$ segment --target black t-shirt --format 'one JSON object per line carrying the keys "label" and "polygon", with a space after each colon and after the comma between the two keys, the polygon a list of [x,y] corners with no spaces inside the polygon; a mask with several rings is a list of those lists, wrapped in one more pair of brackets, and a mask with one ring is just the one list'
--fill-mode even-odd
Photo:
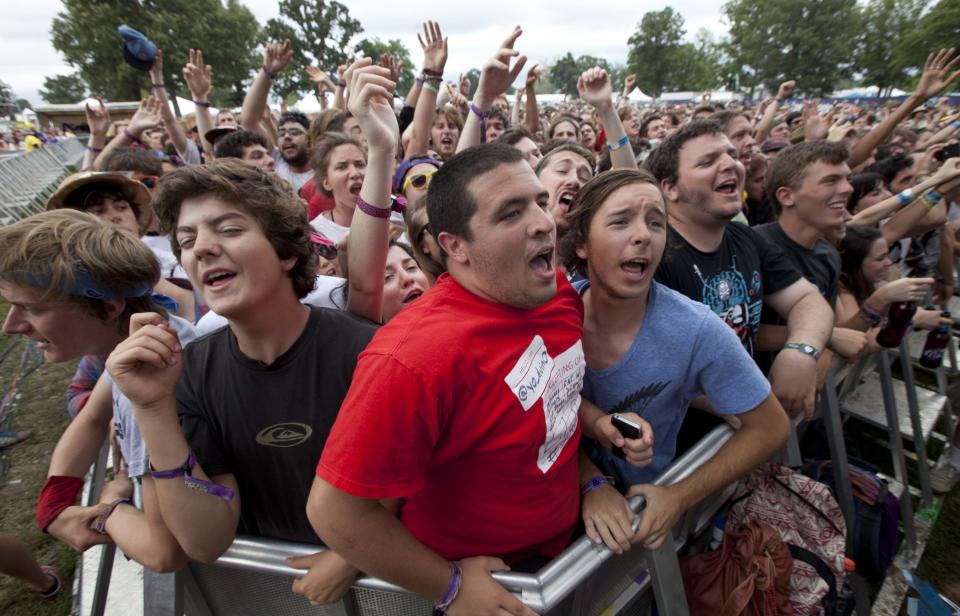
{"label": "black t-shirt", "polygon": [[304,511],[319,457],[349,386],[359,353],[364,349],[376,330],[375,324],[342,312],[313,307],[307,324],[298,340],[270,366],[242,355],[230,327],[224,327],[200,338],[185,348],[183,371],[177,388],[178,408],[182,429],[202,468],[211,476],[232,473],[240,490],[241,512],[239,532],[297,542],[319,543]]}
{"label": "black t-shirt", "polygon": [[[816,286],[821,294],[831,306],[835,307],[838,291],[838,279],[841,267],[841,258],[836,249],[823,239],[818,240],[813,249],[809,249],[795,242],[783,231],[778,222],[774,222],[754,228],[757,232],[782,249],[785,255],[801,274],[805,278]],[[765,306],[761,315],[761,324],[785,325],[786,321],[775,311]],[[774,352],[765,352],[754,357],[762,371],[767,374],[776,355]]]}
{"label": "black t-shirt", "polygon": [[771,205],[768,199],[765,197],[759,200],[753,200],[748,198],[745,211],[746,217],[751,227],[753,227],[775,221],[776,219]]}
{"label": "black t-shirt", "polygon": [[779,247],[794,266],[805,278],[815,285],[831,306],[835,306],[838,293],[838,279],[841,266],[840,256],[836,249],[825,240],[819,239],[812,250],[794,242],[783,230],[777,221],[753,228],[759,233]]}
{"label": "black t-shirt", "polygon": [[708,253],[696,249],[671,228],[668,234],[666,253],[656,273],[656,280],[696,301],[706,304],[737,333],[748,352],[753,354],[753,339],[759,327],[764,295],[778,292],[799,280],[800,274],[790,263],[779,248],[742,223],[732,222],[727,224],[720,247],[716,251]]}

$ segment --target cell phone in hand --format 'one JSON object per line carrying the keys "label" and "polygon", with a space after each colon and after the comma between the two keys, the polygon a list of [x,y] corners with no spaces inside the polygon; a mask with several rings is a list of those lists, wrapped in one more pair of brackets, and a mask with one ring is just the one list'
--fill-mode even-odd
{"label": "cell phone in hand", "polygon": [[[612,415],[612,423],[618,430],[623,437],[629,439],[637,439],[642,438],[642,429],[641,425],[618,414]],[[612,453],[621,459],[625,459],[625,454],[622,448],[614,445],[612,448]]]}
{"label": "cell phone in hand", "polygon": [[934,158],[939,161],[944,161],[950,158],[954,158],[960,156],[960,143],[954,143],[945,147],[934,155]]}

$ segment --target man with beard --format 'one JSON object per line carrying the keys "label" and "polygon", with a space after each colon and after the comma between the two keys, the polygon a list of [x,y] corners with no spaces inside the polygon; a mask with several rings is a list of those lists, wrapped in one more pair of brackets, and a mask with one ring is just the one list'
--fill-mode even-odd
{"label": "man with beard", "polygon": [[[310,159],[307,134],[309,122],[303,113],[292,112],[283,114],[278,122],[277,139],[273,153],[276,174],[291,184],[295,194],[313,175]],[[282,70],[286,68],[294,54],[289,40],[284,41],[269,43],[263,53],[263,64],[246,95],[241,112],[241,126],[247,130],[263,134],[260,121],[265,112],[271,84]]]}
{"label": "man with beard", "polygon": [[766,303],[787,320],[787,338],[769,374],[773,391],[789,413],[812,415],[816,390],[816,359],[827,342],[833,323],[833,312],[814,285],[803,279],[778,248],[745,225],[730,222],[740,211],[745,172],[738,152],[717,121],[696,119],[663,141],[645,163],[658,180],[668,205],[667,210],[671,226],[666,257],[659,267],[656,279],[669,287],[706,304],[740,334],[744,346],[753,355],[755,337],[759,327],[761,307]]}

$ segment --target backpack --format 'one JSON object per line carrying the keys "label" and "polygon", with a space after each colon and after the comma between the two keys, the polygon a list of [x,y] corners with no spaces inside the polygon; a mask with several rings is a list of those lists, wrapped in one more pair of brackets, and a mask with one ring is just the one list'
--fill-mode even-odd
{"label": "backpack", "polygon": [[737,527],[752,518],[763,521],[778,531],[783,541],[788,545],[794,560],[794,566],[790,581],[790,605],[795,616],[833,615],[836,611],[838,594],[843,582],[846,538],[846,527],[840,508],[828,487],[786,467],[776,464],[767,464],[746,477],[732,500],[727,522]]}
{"label": "backpack", "polygon": [[[856,570],[864,575],[878,579],[883,578],[895,555],[898,545],[899,499],[890,491],[886,482],[876,475],[877,469],[868,463],[851,457],[848,469],[853,496],[854,510],[853,526],[850,530],[852,557],[856,565]],[[804,474],[827,485],[835,496],[836,488],[831,460],[806,460],[803,466]]]}

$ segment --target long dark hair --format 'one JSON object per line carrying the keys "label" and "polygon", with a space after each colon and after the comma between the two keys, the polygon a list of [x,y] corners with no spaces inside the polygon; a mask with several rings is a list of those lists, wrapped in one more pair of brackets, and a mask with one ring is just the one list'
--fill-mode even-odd
{"label": "long dark hair", "polygon": [[856,214],[856,206],[861,199],[883,183],[883,179],[878,173],[870,172],[865,172],[851,176],[849,180],[853,187],[853,191],[848,199],[847,206],[847,210],[852,214]]}
{"label": "long dark hair", "polygon": [[848,226],[846,234],[840,245],[841,263],[840,284],[856,298],[858,305],[863,303],[873,292],[875,286],[863,276],[863,262],[869,255],[872,247],[876,240],[882,238],[882,234],[879,229],[873,227],[857,226]]}

